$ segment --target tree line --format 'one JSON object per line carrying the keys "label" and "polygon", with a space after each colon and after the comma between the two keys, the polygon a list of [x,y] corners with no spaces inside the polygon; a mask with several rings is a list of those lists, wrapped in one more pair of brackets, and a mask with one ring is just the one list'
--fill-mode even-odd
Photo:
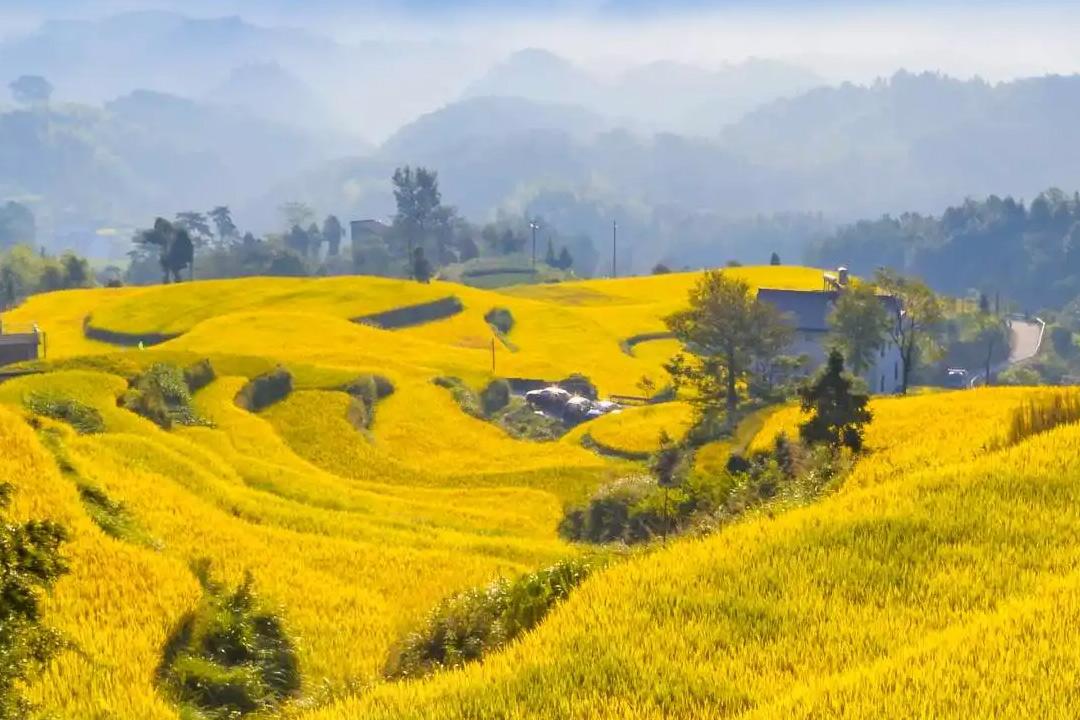
{"label": "tree line", "polygon": [[459,215],[455,208],[443,203],[437,173],[426,168],[398,167],[392,178],[397,211],[389,224],[369,222],[369,231],[351,241],[348,254],[342,251],[347,231],[337,216],[328,214],[319,224],[315,210],[305,202],[291,201],[280,206],[281,231],[260,237],[239,231],[228,206],[217,206],[206,212],[184,211],[169,219],[158,217],[151,228],[140,230],[134,236],[126,281],[136,284],[259,275],[283,275],[290,276],[364,274],[412,278],[427,282],[443,267],[482,258],[506,260],[508,266],[519,270],[536,237],[536,263],[568,273],[576,267],[572,248],[587,248],[586,256],[593,252],[588,238],[565,237],[540,217],[503,216],[482,225],[474,224]]}
{"label": "tree line", "polygon": [[808,254],[811,263],[825,266],[846,265],[856,272],[868,275],[881,266],[922,277],[937,291],[959,296],[981,291],[991,298],[1007,297],[1031,311],[1046,307],[1059,308],[1080,295],[1080,193],[1069,195],[1055,188],[1039,194],[1026,206],[1023,200],[993,195],[981,201],[966,199],[962,204],[947,208],[939,217],[910,213],[854,223],[815,243]]}

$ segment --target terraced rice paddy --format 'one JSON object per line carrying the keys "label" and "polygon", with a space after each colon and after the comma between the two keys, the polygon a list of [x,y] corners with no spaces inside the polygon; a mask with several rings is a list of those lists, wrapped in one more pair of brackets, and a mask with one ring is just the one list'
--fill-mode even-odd
{"label": "terraced rice paddy", "polygon": [[[204,558],[232,585],[250,571],[258,593],[276,606],[299,651],[302,691],[284,713],[307,720],[366,718],[876,717],[1075,716],[1079,621],[1080,429],[1068,425],[1008,447],[999,442],[1014,407],[1036,390],[994,389],[875,400],[865,456],[838,492],[809,507],[748,520],[704,538],[678,540],[652,552],[636,554],[587,580],[533,632],[482,663],[405,684],[380,680],[391,644],[447,594],[583,553],[555,533],[563,507],[641,466],[585,448],[581,437],[632,454],[654,450],[660,429],[677,437],[690,423],[690,407],[682,402],[628,409],[545,444],[512,439],[496,426],[465,414],[433,377],[452,374],[478,386],[492,377],[492,332],[483,318],[495,306],[510,310],[515,326],[495,348],[496,376],[553,380],[582,371],[606,394],[633,394],[642,375],[659,379],[673,340],[647,341],[628,354],[619,343],[629,336],[662,330],[662,316],[681,305],[694,275],[524,286],[499,293],[443,283],[425,285],[367,278],[242,280],[163,287],[63,292],[34,297],[4,319],[39,322],[49,336],[47,372],[0,383],[0,470],[15,487],[15,516],[55,518],[69,527],[71,569],[45,603],[45,617],[70,643],[29,691],[42,710],[61,718],[180,718],[154,681],[166,638],[201,596],[191,565]],[[193,399],[209,426],[162,428],[116,405],[128,376],[158,360],[183,364],[209,357],[218,377]],[[27,424],[26,397],[43,392],[78,400],[100,411],[106,431],[82,435],[53,420]],[[456,295],[465,309],[445,319],[396,331],[351,323],[351,317]],[[285,399],[256,414],[237,407],[233,398],[248,379],[280,364],[294,372],[295,388]],[[77,488],[90,484],[126,508],[141,530],[140,542],[108,536],[92,521]],[[375,372],[395,385],[367,429],[350,422],[346,381]],[[780,429],[795,434],[796,409],[764,413],[731,442],[765,448]],[[820,272],[802,268],[744,268],[736,271],[761,287],[818,287]],[[115,334],[166,333],[177,338],[139,351],[85,339],[85,317]],[[698,469],[722,466],[729,446],[718,443],[699,452]]]}

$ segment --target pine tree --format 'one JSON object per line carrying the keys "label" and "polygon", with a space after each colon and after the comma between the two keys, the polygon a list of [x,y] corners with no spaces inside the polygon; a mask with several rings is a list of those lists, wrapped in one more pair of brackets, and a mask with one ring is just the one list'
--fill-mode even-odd
{"label": "pine tree", "polygon": [[551,267],[556,267],[558,263],[551,238],[548,238],[547,245],[547,249],[545,259],[546,264]]}
{"label": "pine tree", "polygon": [[800,438],[809,445],[826,444],[835,448],[845,446],[856,452],[862,449],[863,435],[863,426],[872,420],[872,415],[867,407],[869,395],[852,391],[853,379],[844,372],[843,354],[834,349],[830,352],[826,366],[814,381],[800,390],[802,412],[812,413],[811,418],[799,426]]}

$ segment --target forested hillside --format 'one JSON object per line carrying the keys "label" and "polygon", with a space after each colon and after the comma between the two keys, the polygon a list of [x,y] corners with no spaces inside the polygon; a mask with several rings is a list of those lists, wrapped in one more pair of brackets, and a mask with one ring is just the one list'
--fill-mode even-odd
{"label": "forested hillside", "polygon": [[816,262],[847,264],[856,272],[867,273],[884,266],[919,275],[940,291],[962,297],[973,291],[1001,297],[1031,311],[1046,307],[1061,307],[1080,294],[1080,196],[1053,189],[1039,194],[1026,204],[1022,199],[992,195],[984,200],[971,199],[946,209],[940,216],[911,213],[860,222],[844,227],[815,245],[809,256]]}

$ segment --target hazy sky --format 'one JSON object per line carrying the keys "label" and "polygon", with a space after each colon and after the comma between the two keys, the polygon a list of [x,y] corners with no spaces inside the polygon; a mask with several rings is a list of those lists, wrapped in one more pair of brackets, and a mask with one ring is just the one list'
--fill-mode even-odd
{"label": "hazy sky", "polygon": [[304,26],[346,40],[416,36],[466,44],[493,55],[532,45],[551,49],[600,69],[616,69],[634,60],[669,59],[714,66],[755,56],[791,59],[808,65],[830,79],[867,80],[902,67],[915,70],[939,69],[962,78],[977,74],[993,80],[1025,75],[1080,72],[1080,43],[1076,42],[1075,28],[1080,26],[1080,4],[1070,2],[1010,3],[997,2],[891,3],[847,2],[706,2],[699,0],[648,2],[641,0],[530,0],[522,3],[428,0],[377,2],[355,0],[0,0],[0,27],[9,34],[47,17],[86,17],[124,10],[169,8],[197,15],[239,14],[258,22]]}

